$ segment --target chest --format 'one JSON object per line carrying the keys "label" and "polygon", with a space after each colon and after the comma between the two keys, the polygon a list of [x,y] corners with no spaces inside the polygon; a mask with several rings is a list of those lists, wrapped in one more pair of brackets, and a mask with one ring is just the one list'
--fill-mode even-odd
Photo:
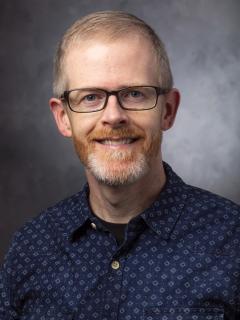
{"label": "chest", "polygon": [[61,252],[40,257],[32,266],[31,271],[26,276],[26,280],[23,287],[19,285],[19,293],[25,301],[25,314],[45,315],[42,319],[107,319],[130,319],[150,320],[159,319],[164,320],[205,319],[212,320],[223,319],[223,313],[230,314],[235,313],[237,294],[237,283],[239,274],[237,261],[234,255],[221,254],[216,250],[202,250],[190,241],[183,239],[161,239],[150,230],[142,233],[130,241],[126,241],[122,246],[118,247],[116,241],[110,234],[97,232],[93,232],[83,237],[71,246],[61,248]]}

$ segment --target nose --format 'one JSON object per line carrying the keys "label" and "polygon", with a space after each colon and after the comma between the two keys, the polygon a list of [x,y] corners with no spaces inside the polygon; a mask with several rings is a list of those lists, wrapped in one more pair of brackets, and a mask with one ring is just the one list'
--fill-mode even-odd
{"label": "nose", "polygon": [[101,118],[101,121],[103,125],[108,125],[116,127],[124,125],[129,122],[128,116],[126,110],[122,109],[121,106],[120,106],[116,96],[110,94],[107,105],[103,111]]}

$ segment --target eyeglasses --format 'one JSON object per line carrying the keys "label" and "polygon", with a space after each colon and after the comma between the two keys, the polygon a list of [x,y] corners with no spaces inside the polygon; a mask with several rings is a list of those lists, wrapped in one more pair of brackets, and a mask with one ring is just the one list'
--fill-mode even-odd
{"label": "eyeglasses", "polygon": [[115,91],[109,91],[102,89],[94,88],[90,88],[74,89],[64,92],[59,99],[64,100],[68,103],[69,108],[74,112],[81,113],[87,113],[96,112],[104,109],[107,105],[109,97],[112,95],[116,96],[118,102],[121,108],[132,111],[139,111],[152,109],[156,107],[159,95],[163,95],[169,92],[171,90],[153,86],[134,86]]}

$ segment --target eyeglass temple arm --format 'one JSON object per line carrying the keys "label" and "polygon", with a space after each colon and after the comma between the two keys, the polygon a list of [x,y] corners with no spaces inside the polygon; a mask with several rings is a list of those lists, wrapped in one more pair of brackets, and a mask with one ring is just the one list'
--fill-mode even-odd
{"label": "eyeglass temple arm", "polygon": [[160,95],[167,94],[171,89],[164,88],[156,87],[157,94]]}

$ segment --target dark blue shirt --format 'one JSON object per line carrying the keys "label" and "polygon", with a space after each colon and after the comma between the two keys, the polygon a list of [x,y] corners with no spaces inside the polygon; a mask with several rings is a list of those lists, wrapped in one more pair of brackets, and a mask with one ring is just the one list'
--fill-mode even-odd
{"label": "dark blue shirt", "polygon": [[240,212],[239,207],[230,201],[186,184],[166,165],[167,182],[158,199],[146,210],[130,221],[126,229],[123,245],[118,246],[115,238],[92,213],[88,203],[88,186],[81,192],[43,212],[16,234],[11,247],[6,257],[0,280],[0,319],[43,320],[160,320],[201,320],[240,319]]}

